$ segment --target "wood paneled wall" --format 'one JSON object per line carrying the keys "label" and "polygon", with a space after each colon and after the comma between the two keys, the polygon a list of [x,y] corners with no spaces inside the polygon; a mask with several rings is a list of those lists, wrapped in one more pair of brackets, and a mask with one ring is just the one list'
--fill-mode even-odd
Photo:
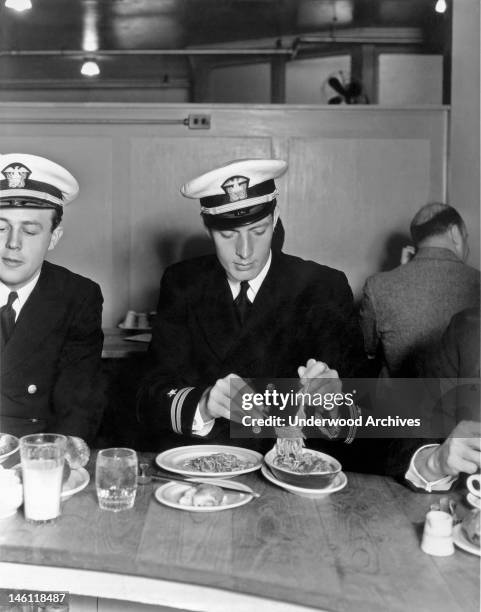
{"label": "wood paneled wall", "polygon": [[[279,181],[281,214],[286,232],[285,251],[345,270],[357,295],[367,275],[396,265],[412,216],[420,206],[431,200],[446,200],[447,108],[417,108],[273,106],[64,104],[0,104],[0,152],[29,152],[48,157],[68,167],[80,182],[80,196],[65,212],[64,237],[50,258],[101,283],[105,299],[104,325],[117,325],[128,309],[147,311],[155,308],[160,275],[167,265],[184,257],[204,253],[211,248],[200,221],[198,204],[179,195],[179,185],[200,173],[235,158],[271,156],[289,161],[289,172]],[[211,117],[211,130],[190,130],[180,121],[192,113],[208,113]]]}

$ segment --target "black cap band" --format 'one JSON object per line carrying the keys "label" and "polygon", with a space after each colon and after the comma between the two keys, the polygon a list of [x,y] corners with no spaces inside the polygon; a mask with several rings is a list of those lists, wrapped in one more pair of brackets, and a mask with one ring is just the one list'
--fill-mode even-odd
{"label": "black cap band", "polygon": [[[246,197],[238,202],[274,193],[276,189],[274,180],[268,180],[251,187],[247,187],[246,192]],[[200,198],[200,205],[206,208],[213,208],[233,203],[228,193]]]}
{"label": "black cap band", "polygon": [[234,211],[227,213],[217,215],[213,215],[201,213],[203,219],[206,226],[211,229],[227,230],[254,223],[273,213],[276,205],[276,199],[273,199],[272,201]]}

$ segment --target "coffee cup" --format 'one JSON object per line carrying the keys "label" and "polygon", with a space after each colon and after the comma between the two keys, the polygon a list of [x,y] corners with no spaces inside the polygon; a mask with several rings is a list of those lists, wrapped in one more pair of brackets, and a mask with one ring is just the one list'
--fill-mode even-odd
{"label": "coffee cup", "polygon": [[468,477],[466,482],[469,492],[476,497],[481,498],[481,473],[476,473],[478,474],[473,474]]}

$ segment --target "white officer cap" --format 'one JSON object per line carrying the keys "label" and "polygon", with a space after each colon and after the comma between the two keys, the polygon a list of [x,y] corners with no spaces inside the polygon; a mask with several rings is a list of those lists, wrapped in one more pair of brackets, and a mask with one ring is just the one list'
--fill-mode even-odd
{"label": "white officer cap", "polygon": [[201,213],[206,225],[213,228],[226,229],[255,222],[265,217],[274,210],[278,193],[274,180],[284,174],[287,169],[287,162],[282,160],[266,159],[242,159],[232,161],[219,168],[210,171],[184,184],[181,188],[182,195],[189,198],[200,199]]}
{"label": "white officer cap", "polygon": [[52,161],[39,156],[20,153],[0,154],[0,207],[19,207],[62,208],[69,203],[78,195],[79,186],[76,180],[69,171]]}

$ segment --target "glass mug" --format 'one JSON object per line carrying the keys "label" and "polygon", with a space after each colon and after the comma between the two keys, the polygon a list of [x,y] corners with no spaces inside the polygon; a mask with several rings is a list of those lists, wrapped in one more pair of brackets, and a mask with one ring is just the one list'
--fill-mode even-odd
{"label": "glass mug", "polygon": [[64,461],[67,440],[65,435],[42,433],[29,435],[20,438],[20,450],[24,498],[24,508],[25,518],[30,521],[41,522],[51,521],[60,515],[60,507]]}
{"label": "glass mug", "polygon": [[125,448],[107,448],[99,451],[97,456],[95,481],[99,507],[104,510],[116,512],[133,508],[135,500],[137,487],[138,459],[135,450]]}

